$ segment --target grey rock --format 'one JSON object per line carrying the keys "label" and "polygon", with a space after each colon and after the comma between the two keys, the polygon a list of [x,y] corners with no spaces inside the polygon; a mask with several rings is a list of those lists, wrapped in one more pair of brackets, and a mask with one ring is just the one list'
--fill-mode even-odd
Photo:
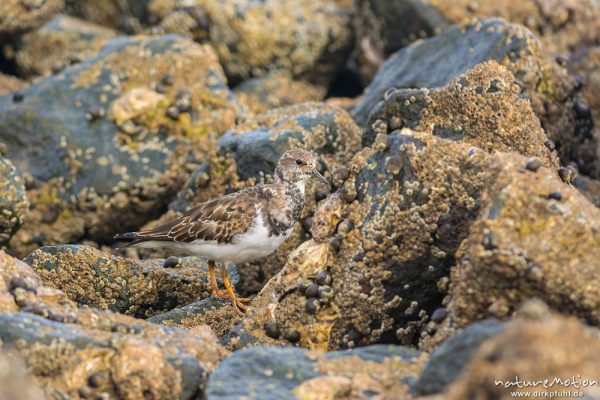
{"label": "grey rock", "polygon": [[[420,354],[418,351],[404,347],[388,345],[376,345],[349,351],[335,352],[309,355],[308,350],[290,347],[283,348],[271,347],[257,347],[240,350],[225,359],[211,375],[206,390],[207,400],[231,400],[243,398],[259,398],[263,400],[298,399],[298,395],[294,391],[304,382],[326,375],[318,370],[318,364],[323,361],[342,360],[346,358],[357,357],[361,360],[376,363],[382,363],[386,358],[397,357],[409,364],[414,363]],[[410,388],[411,382],[410,378],[406,377],[406,383]],[[368,373],[373,371],[362,371]]]}
{"label": "grey rock", "polygon": [[[94,240],[110,240],[115,233],[138,228],[159,213],[200,161],[204,141],[232,126],[240,108],[231,91],[227,88],[222,70],[211,48],[174,36],[120,38],[109,42],[100,53],[80,64],[66,69],[61,73],[42,80],[22,91],[23,101],[15,102],[12,96],[0,97],[0,140],[6,144],[8,157],[12,160],[24,179],[39,199],[30,229],[20,238],[16,253],[23,256],[41,244],[74,242],[84,237]],[[169,105],[176,103],[177,93],[183,89],[193,93],[190,108],[182,121],[171,121],[165,114]],[[153,92],[152,85],[169,73],[178,78],[166,94]],[[220,105],[206,105],[207,99]]]}
{"label": "grey rock", "polygon": [[229,306],[230,302],[226,300],[213,298],[211,297],[189,304],[185,306],[176,308],[164,313],[153,316],[147,319],[147,321],[159,324],[166,322],[171,322],[175,324],[181,324],[183,320],[192,316],[198,316],[203,314],[208,311],[225,306]]}
{"label": "grey rock", "polygon": [[470,325],[452,337],[447,340],[432,352],[420,376],[415,385],[416,393],[422,396],[435,394],[444,392],[446,388],[460,376],[464,367],[468,364],[473,355],[484,341],[496,335],[504,328],[506,323],[495,319],[488,319]]}

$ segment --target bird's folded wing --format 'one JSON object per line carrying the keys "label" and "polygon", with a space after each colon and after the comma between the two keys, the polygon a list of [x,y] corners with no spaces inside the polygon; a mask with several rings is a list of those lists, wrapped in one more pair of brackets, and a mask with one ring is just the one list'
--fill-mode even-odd
{"label": "bird's folded wing", "polygon": [[250,229],[257,214],[257,198],[242,192],[239,192],[203,203],[191,209],[179,218],[159,226],[138,232],[138,239],[183,242],[192,242],[196,240],[213,241],[220,243],[230,243],[235,235],[244,233]]}

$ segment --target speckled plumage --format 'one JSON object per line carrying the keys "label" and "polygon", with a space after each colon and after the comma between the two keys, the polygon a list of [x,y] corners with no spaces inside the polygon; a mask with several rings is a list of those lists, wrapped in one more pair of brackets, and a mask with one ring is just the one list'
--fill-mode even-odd
{"label": "speckled plumage", "polygon": [[313,177],[324,180],[316,171],[317,159],[310,152],[300,149],[294,149],[285,153],[279,161],[275,171],[275,183],[253,186],[225,196],[205,202],[191,209],[180,217],[159,226],[137,232],[117,235],[117,239],[133,240],[128,246],[148,247],[153,248],[162,247],[175,249],[222,262],[246,262],[269,255],[288,237],[299,217],[304,205],[304,188],[306,179]]}

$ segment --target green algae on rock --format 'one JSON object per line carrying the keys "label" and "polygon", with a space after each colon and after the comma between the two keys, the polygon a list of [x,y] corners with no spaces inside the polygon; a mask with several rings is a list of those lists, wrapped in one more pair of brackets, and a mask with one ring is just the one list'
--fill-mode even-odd
{"label": "green algae on rock", "polygon": [[[23,97],[17,102],[10,96],[0,97],[0,138],[7,146],[7,155],[20,171],[28,187],[30,199],[35,206],[30,215],[31,221],[11,243],[13,250],[22,257],[42,244],[68,243],[85,238],[102,241],[111,239],[115,232],[131,230],[156,217],[189,175],[203,159],[214,137],[232,127],[242,108],[226,85],[225,77],[214,53],[209,46],[202,46],[176,36],[116,38],[95,56],[58,74],[39,81],[21,92]],[[149,95],[163,79],[170,84],[154,96]],[[148,98],[160,100],[147,107]]]}
{"label": "green algae on rock", "polygon": [[106,396],[113,398],[137,399],[146,397],[166,399],[195,399],[201,396],[208,375],[227,353],[214,339],[214,335],[197,330],[192,334],[181,329],[161,326],[123,315],[91,308],[78,308],[62,291],[43,286],[40,280],[28,265],[0,252],[0,347],[14,348],[24,359],[30,373],[48,398],[72,398]]}
{"label": "green algae on rock", "polygon": [[389,345],[376,345],[348,351],[324,353],[295,348],[259,347],[244,349],[236,352],[222,362],[210,376],[206,391],[207,400],[257,399],[266,400],[295,399],[336,399],[345,400],[366,398],[365,393],[382,398],[410,399],[411,383],[418,374],[427,356],[413,349]]}
{"label": "green algae on rock", "polygon": [[[266,323],[276,322],[280,331],[297,331],[299,345],[310,348],[335,349],[352,347],[387,341],[413,342],[419,329],[429,319],[429,313],[439,305],[445,292],[443,283],[454,263],[454,254],[460,243],[468,234],[470,225],[479,212],[479,195],[487,181],[488,153],[470,145],[404,130],[380,136],[373,146],[360,151],[348,166],[349,175],[339,190],[322,202],[314,215],[312,227],[313,240],[305,242],[290,254],[283,270],[268,283],[254,300],[241,325],[232,334],[230,345],[240,347],[251,341],[266,343],[285,343],[285,337],[276,340],[267,336],[264,329]],[[315,276],[326,270],[333,281],[319,292],[319,304],[315,315],[304,311],[310,296],[301,289],[315,282]]]}
{"label": "green algae on rock", "polygon": [[80,62],[99,51],[107,41],[117,36],[117,32],[107,28],[96,25],[65,15],[58,15],[40,28],[26,34],[19,39],[16,44],[15,62],[18,70],[19,76],[27,78],[38,76],[44,76],[61,70],[74,63]]}
{"label": "green algae on rock", "polygon": [[0,38],[5,38],[8,36],[14,36],[42,25],[56,13],[60,11],[64,5],[64,0],[41,0],[32,2],[28,0],[3,0],[0,4]]}
{"label": "green algae on rock", "polygon": [[[209,296],[208,269],[206,261],[193,257],[181,258],[176,268],[163,268],[160,260],[150,260],[142,261],[114,256],[87,246],[62,245],[42,247],[31,254],[24,260],[33,266],[44,283],[49,286],[62,290],[72,300],[81,305],[87,305],[144,318],[156,314],[189,304],[200,298]],[[234,284],[237,278],[236,273],[232,275]]]}
{"label": "green algae on rock", "polygon": [[325,93],[325,89],[312,85],[307,82],[292,79],[284,75],[279,74],[265,77],[249,79],[236,86],[234,92],[241,103],[245,105],[247,109],[254,114],[259,114],[270,111],[272,109],[303,103],[323,100]]}
{"label": "green algae on rock", "polygon": [[390,89],[433,88],[443,87],[471,68],[485,61],[495,60],[509,69],[523,87],[533,109],[550,139],[554,141],[562,163],[575,162],[580,170],[585,173],[597,172],[596,141],[591,134],[593,124],[589,113],[581,112],[576,106],[580,101],[579,85],[555,60],[546,56],[534,34],[523,26],[510,24],[498,19],[475,20],[467,24],[450,28],[442,34],[413,44],[396,52],[382,65],[373,81],[365,91],[363,98],[353,110],[353,115],[361,127],[367,125],[369,113],[385,96]]}
{"label": "green algae on rock", "polygon": [[23,182],[12,163],[4,157],[0,156],[0,247],[7,245],[12,236],[22,224],[26,216],[29,206],[25,189]]}
{"label": "green algae on rock", "polygon": [[562,182],[553,171],[541,167],[537,172],[523,170],[526,159],[514,154],[496,154],[489,168],[495,177],[483,194],[481,214],[471,227],[470,233],[457,252],[457,267],[453,269],[447,303],[450,314],[444,322],[452,326],[461,327],[489,316],[501,318],[511,315],[521,301],[535,296],[560,312],[578,316],[592,325],[600,326],[600,256],[598,244],[600,240],[600,211],[573,187]]}
{"label": "green algae on rock", "polygon": [[515,151],[526,156],[538,158],[542,164],[557,171],[559,164],[556,152],[549,150],[546,144],[548,139],[526,96],[510,71],[495,61],[490,61],[478,65],[455,79],[446,86],[438,89],[398,89],[388,91],[386,98],[371,111],[369,127],[363,136],[363,142],[367,144],[373,143],[378,132],[388,133],[400,128],[408,128],[421,132],[427,132],[440,137],[469,143],[489,152],[498,151],[506,152]]}

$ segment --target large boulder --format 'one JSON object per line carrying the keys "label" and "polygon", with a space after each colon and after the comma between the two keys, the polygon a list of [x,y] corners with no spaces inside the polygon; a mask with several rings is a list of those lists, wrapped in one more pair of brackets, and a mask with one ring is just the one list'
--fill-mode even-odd
{"label": "large boulder", "polygon": [[461,327],[489,316],[502,318],[512,315],[520,301],[537,296],[558,311],[578,316],[593,325],[600,326],[600,220],[600,211],[573,187],[562,182],[553,172],[543,167],[534,172],[523,168],[527,160],[513,154],[497,154],[489,167],[495,177],[483,194],[481,213],[457,253],[457,267],[453,269],[447,303],[450,313],[445,322],[453,326]]}
{"label": "large boulder", "polygon": [[42,25],[56,13],[60,11],[64,5],[64,0],[41,0],[37,1],[25,0],[3,0],[0,4],[0,39],[5,39],[19,34]]}
{"label": "large boulder", "polygon": [[59,71],[70,65],[84,60],[99,51],[107,41],[117,36],[116,32],[110,29],[92,24],[66,15],[58,15],[43,26],[22,36],[15,44],[15,62],[20,76],[26,78],[48,75]]}
{"label": "large boulder", "polygon": [[[87,246],[67,245],[41,247],[24,260],[33,266],[45,285],[61,289],[72,300],[81,305],[86,305],[128,314],[143,318],[189,304],[200,298],[210,296],[208,269],[206,261],[193,257],[180,258],[176,267],[164,268],[164,260],[150,260],[142,261],[114,256]],[[238,280],[234,273],[233,284]],[[230,267],[230,273],[235,271]]]}
{"label": "large boulder", "polygon": [[29,205],[27,199],[25,188],[21,179],[12,163],[4,157],[0,156],[0,247],[7,245],[12,236],[24,221]]}
{"label": "large boulder", "polygon": [[46,397],[91,398],[102,397],[134,399],[141,398],[194,399],[200,397],[208,375],[226,354],[211,333],[198,331],[193,334],[181,329],[161,326],[126,316],[92,308],[78,308],[62,291],[44,286],[29,266],[5,254],[0,252],[0,343],[2,349],[13,348],[23,357],[29,372],[43,389]]}
{"label": "large boulder", "polygon": [[507,323],[491,318],[470,325],[453,336],[449,338],[443,343],[432,351],[415,385],[415,392],[419,395],[424,396],[444,392],[448,386],[456,380],[462,374],[464,369],[474,355],[483,343],[497,335],[506,327]]}
{"label": "large boulder", "polygon": [[544,165],[557,171],[559,165],[558,157],[540,124],[539,120],[533,111],[528,97],[516,82],[512,73],[495,61],[490,61],[478,65],[455,79],[446,86],[438,89],[398,89],[388,91],[386,98],[371,111],[369,127],[363,136],[363,143],[368,144],[373,143],[378,133],[389,133],[400,128],[408,128],[451,140],[464,141],[487,151],[517,152],[523,155],[536,158]]}
{"label": "large boulder", "polygon": [[500,17],[510,22],[526,26],[538,36],[545,50],[550,54],[564,56],[580,48],[597,44],[597,38],[600,31],[600,8],[595,0],[531,0],[499,2],[495,0],[460,0],[451,2],[443,0],[401,0],[397,1],[375,0],[356,0],[357,11],[353,19],[353,25],[357,32],[356,57],[360,71],[367,80],[373,76],[378,66],[386,56],[420,38],[435,35],[450,25],[478,18]]}
{"label": "large boulder", "polygon": [[[277,162],[281,155],[290,148],[299,147],[306,148],[318,154],[325,175],[331,178],[333,172],[343,170],[354,154],[361,149],[361,132],[346,111],[320,103],[307,103],[273,110],[254,117],[225,133],[219,140],[215,149],[207,163],[199,167],[181,190],[176,200],[170,206],[170,210],[160,220],[165,221],[204,201],[258,183],[272,181],[272,175]],[[240,277],[240,290],[245,293],[257,293],[267,280],[280,270],[285,263],[288,253],[309,237],[309,224],[297,225],[292,236],[271,256],[253,263],[237,266]],[[305,222],[314,212],[317,202],[327,195],[329,188],[321,183],[311,181],[307,183],[305,207],[300,218]]]}
{"label": "large boulder", "polygon": [[209,46],[202,46],[176,36],[120,38],[110,42],[101,52],[84,62],[38,82],[14,96],[0,97],[0,140],[7,145],[7,155],[14,163],[26,182],[32,204],[31,220],[13,241],[13,250],[22,256],[43,244],[69,243],[86,237],[95,240],[109,240],[115,233],[134,229],[157,216],[189,175],[202,160],[213,137],[230,128],[240,111],[240,105],[226,85],[225,77],[214,53]]}
{"label": "large boulder", "polygon": [[600,365],[597,355],[600,351],[600,341],[598,335],[574,317],[543,314],[538,317],[520,319],[510,323],[498,334],[481,345],[465,368],[460,378],[449,389],[443,397],[453,400],[469,398],[488,399],[511,399],[520,395],[524,397],[540,396],[540,392],[565,398],[575,397],[595,399],[600,395],[597,377]]}
{"label": "large boulder", "polygon": [[440,35],[413,44],[398,51],[383,64],[366,90],[362,99],[353,110],[353,116],[361,126],[367,127],[370,113],[378,102],[385,99],[390,89],[433,88],[443,87],[471,68],[485,61],[495,60],[509,69],[522,86],[531,103],[532,108],[538,117],[549,138],[553,140],[563,163],[573,162],[585,173],[598,174],[598,160],[596,154],[597,143],[591,134],[593,125],[589,111],[581,106],[578,82],[552,59],[545,56],[538,40],[532,32],[522,26],[510,24],[498,19],[488,19],[450,28]]}
{"label": "large boulder", "polygon": [[441,14],[448,24],[457,23],[475,18],[498,17],[514,23],[522,24],[536,33],[545,49],[551,54],[567,54],[581,47],[597,44],[597,38],[600,33],[600,6],[595,0],[526,0],[498,2],[494,0],[479,0],[475,2],[468,0],[461,0],[450,2],[442,0],[427,0],[423,3],[428,3],[437,13]]}
{"label": "large boulder", "polygon": [[215,48],[228,77],[235,82],[256,76],[261,76],[277,71],[308,79],[314,82],[327,84],[341,65],[351,43],[351,33],[349,27],[349,14],[338,2],[331,0],[315,0],[311,1],[293,0],[209,0],[204,3],[203,7],[210,22],[209,37],[210,42]]}
{"label": "large boulder", "polygon": [[352,26],[357,33],[355,37],[355,47],[353,51],[353,56],[362,81],[368,84],[376,73],[379,67],[387,57],[402,47],[406,46],[417,39],[432,36],[448,25],[443,15],[424,0],[401,0],[397,1],[379,0],[354,0],[356,11],[352,20]]}
{"label": "large boulder", "polygon": [[[454,254],[461,241],[468,236],[470,223],[478,216],[480,193],[488,179],[488,153],[468,144],[404,130],[380,135],[374,145],[359,152],[348,166],[349,172],[340,189],[321,203],[314,215],[311,231],[313,239],[304,243],[290,254],[283,270],[268,283],[255,299],[243,322],[232,334],[232,343],[241,346],[255,341],[269,343],[297,342],[303,347],[329,349],[345,348],[383,342],[414,342],[420,328],[440,304],[444,294],[450,267],[455,263]],[[276,341],[265,328],[269,324],[274,324],[282,334]]]}
{"label": "large boulder", "polygon": [[376,345],[349,351],[324,353],[295,348],[259,347],[241,350],[224,360],[210,376],[206,392],[207,400],[261,399],[266,400],[295,399],[336,399],[345,400],[375,397],[385,398],[408,399],[415,379],[427,356],[413,349],[397,346]]}

